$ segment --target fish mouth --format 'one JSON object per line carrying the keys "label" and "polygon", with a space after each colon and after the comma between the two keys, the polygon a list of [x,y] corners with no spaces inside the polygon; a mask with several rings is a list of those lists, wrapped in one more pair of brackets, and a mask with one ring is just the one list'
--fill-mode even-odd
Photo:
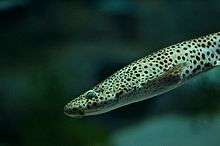
{"label": "fish mouth", "polygon": [[68,116],[68,117],[75,118],[79,118],[87,116],[92,116],[102,114],[112,110],[116,108],[115,105],[117,105],[117,102],[112,102],[113,101],[109,102],[110,103],[103,105],[105,106],[98,106],[100,107],[96,106],[98,107],[88,109],[86,108],[72,107],[72,106],[68,104],[64,106],[64,114]]}
{"label": "fish mouth", "polygon": [[84,110],[79,108],[70,108],[66,106],[64,108],[64,114],[70,117],[75,118],[84,116],[85,114]]}
{"label": "fish mouth", "polygon": [[64,114],[68,116],[68,117],[75,118],[81,118],[86,116],[90,116],[97,115],[103,113],[104,113],[106,112],[100,109],[95,109],[85,110],[78,108],[70,108],[66,106],[64,108]]}

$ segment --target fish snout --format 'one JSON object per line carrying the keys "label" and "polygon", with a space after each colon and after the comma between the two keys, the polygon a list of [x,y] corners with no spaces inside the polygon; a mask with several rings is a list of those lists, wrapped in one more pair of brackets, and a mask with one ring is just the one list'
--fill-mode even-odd
{"label": "fish snout", "polygon": [[64,112],[67,116],[74,117],[81,117],[85,114],[84,110],[76,107],[71,107],[67,105],[65,105],[64,108]]}

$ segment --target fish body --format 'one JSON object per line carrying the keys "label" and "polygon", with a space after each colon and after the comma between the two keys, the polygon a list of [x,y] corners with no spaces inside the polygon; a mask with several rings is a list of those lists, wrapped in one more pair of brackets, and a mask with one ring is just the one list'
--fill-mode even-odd
{"label": "fish body", "polygon": [[215,67],[216,66],[220,65],[220,32],[212,34],[200,38],[187,41],[179,43],[175,45],[170,46],[160,50],[148,56],[142,58],[128,65],[115,73],[102,82],[100,83],[90,90],[87,91],[78,97],[69,102],[64,108],[64,113],[71,117],[78,117],[91,115],[95,115],[107,112],[125,105],[151,98],[157,95],[164,93],[177,87],[181,85],[186,81],[199,74]]}

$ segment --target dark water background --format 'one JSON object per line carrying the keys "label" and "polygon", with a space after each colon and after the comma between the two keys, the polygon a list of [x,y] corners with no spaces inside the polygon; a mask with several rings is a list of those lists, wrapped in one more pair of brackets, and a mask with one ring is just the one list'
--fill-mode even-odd
{"label": "dark water background", "polygon": [[159,49],[181,41],[220,31],[220,0],[214,0],[136,0],[0,0],[0,7],[0,109],[0,146],[220,146],[220,67],[212,70],[194,79],[182,87],[152,99],[124,107],[103,115],[79,119],[73,119],[66,117],[63,113],[63,106],[69,101],[124,66],[135,60]]}

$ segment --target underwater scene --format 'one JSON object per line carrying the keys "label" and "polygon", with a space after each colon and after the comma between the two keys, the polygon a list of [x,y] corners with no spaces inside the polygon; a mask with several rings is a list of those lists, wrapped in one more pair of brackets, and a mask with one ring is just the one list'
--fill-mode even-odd
{"label": "underwater scene", "polygon": [[214,0],[90,0],[0,0],[0,65],[1,69],[0,76],[0,146],[220,146],[220,141],[220,18],[220,0]]}

